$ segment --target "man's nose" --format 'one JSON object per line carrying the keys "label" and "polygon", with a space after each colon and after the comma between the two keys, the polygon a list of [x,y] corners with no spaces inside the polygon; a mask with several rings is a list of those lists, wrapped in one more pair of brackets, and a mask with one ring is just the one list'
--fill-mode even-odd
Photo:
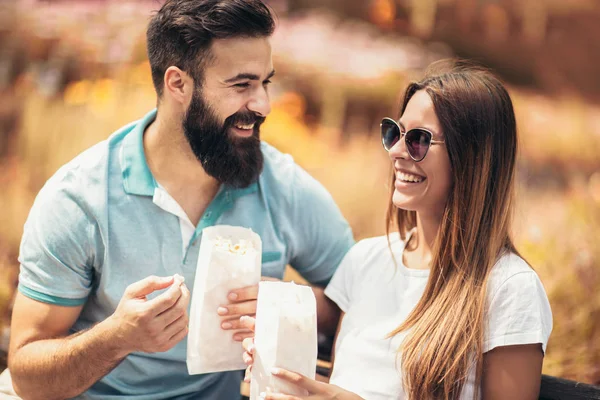
{"label": "man's nose", "polygon": [[247,104],[247,108],[251,111],[255,112],[261,116],[266,117],[270,113],[271,109],[269,95],[267,91],[266,87],[262,87],[257,89]]}

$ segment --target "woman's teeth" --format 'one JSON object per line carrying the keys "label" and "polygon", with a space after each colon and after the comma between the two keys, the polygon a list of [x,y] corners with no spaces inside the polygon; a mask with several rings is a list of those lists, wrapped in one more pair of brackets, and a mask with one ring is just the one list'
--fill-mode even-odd
{"label": "woman's teeth", "polygon": [[237,129],[248,130],[253,129],[254,125],[254,123],[250,124],[244,125],[237,124],[239,125],[235,125]]}
{"label": "woman's teeth", "polygon": [[423,181],[425,179],[422,177],[402,172],[398,172],[397,175],[397,179],[402,180],[400,181],[407,182],[418,183]]}

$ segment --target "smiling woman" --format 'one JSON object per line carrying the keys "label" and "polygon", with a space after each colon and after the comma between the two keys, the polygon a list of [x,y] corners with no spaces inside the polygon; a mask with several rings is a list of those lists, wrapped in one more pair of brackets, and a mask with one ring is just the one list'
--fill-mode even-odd
{"label": "smiling woman", "polygon": [[[513,246],[510,232],[517,139],[516,124],[511,100],[503,85],[488,71],[456,60],[448,60],[431,65],[423,80],[411,84],[406,90],[398,122],[386,117],[381,124],[382,143],[389,155],[393,170],[388,216],[388,235],[360,241],[349,251],[324,293],[339,306],[343,313],[336,340],[334,364],[330,384],[316,382],[289,371],[273,371],[275,375],[308,389],[317,398],[333,398],[345,400],[424,399],[464,400],[473,399],[537,399],[540,385],[542,363],[552,325],[552,317],[546,293],[537,275]],[[266,399],[291,399],[283,394],[266,394]],[[252,362],[252,345],[247,341],[246,361]]]}

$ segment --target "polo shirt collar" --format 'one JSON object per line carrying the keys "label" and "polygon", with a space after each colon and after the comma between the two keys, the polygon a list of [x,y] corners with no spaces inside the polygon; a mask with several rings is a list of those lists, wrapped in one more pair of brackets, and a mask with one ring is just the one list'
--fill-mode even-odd
{"label": "polo shirt collar", "polygon": [[141,119],[138,122],[130,133],[126,135],[123,140],[122,157],[122,163],[121,163],[123,183],[125,192],[129,194],[147,196],[153,196],[157,186],[154,178],[147,164],[143,144],[143,136],[146,128],[156,117],[157,110],[154,109]]}

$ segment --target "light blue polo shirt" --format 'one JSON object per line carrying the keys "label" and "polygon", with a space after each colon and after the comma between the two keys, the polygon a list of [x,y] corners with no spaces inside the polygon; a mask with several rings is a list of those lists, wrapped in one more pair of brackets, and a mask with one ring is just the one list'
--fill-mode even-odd
{"label": "light blue polo shirt", "polygon": [[[120,129],[107,139],[84,152],[63,167],[47,182],[38,195],[25,225],[20,251],[19,291],[26,296],[42,302],[65,306],[85,305],[71,332],[76,332],[91,327],[114,312],[127,286],[150,275],[165,276],[181,273],[192,292],[202,229],[217,224],[237,225],[250,228],[259,234],[263,243],[262,275],[282,278],[286,264],[292,265],[312,284],[326,285],[353,242],[352,231],[327,191],[295,163],[292,158],[263,143],[264,169],[256,183],[247,188],[237,189],[222,185],[197,226],[193,226],[174,199],[154,180],[146,162],[143,146],[143,132],[156,116],[155,110],[143,118]],[[186,365],[186,339],[166,353],[133,353],[78,399],[114,399],[239,399],[241,371],[189,376]]]}

